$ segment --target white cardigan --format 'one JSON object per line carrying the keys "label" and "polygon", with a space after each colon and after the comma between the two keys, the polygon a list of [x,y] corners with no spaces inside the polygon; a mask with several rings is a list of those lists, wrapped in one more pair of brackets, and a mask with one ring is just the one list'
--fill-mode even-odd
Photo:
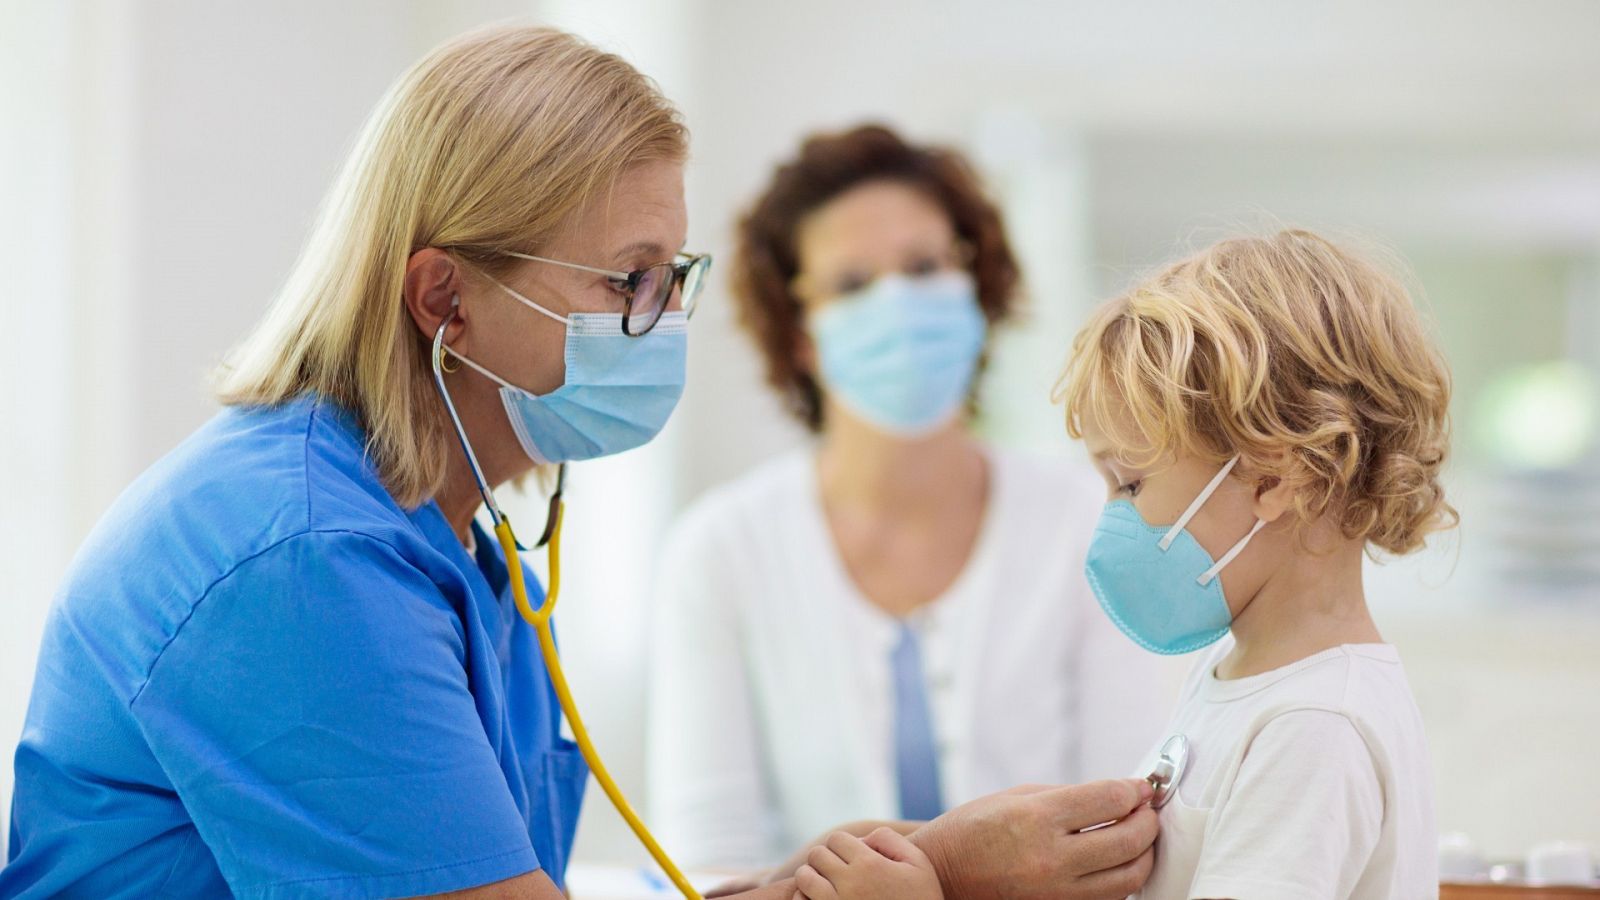
{"label": "white cardigan", "polygon": [[[651,637],[648,769],[651,820],[663,844],[685,865],[768,865],[823,831],[853,819],[897,819],[889,657],[896,635],[894,620],[864,599],[848,576],[823,516],[812,451],[789,454],[705,495],[674,527],[666,544]],[[952,805],[1021,783],[1068,783],[1128,775],[1157,735],[1171,701],[1155,661],[1114,629],[1095,603],[1082,573],[1086,546],[1105,498],[1070,463],[990,449],[991,495],[972,557],[949,590],[917,613],[946,804]]]}

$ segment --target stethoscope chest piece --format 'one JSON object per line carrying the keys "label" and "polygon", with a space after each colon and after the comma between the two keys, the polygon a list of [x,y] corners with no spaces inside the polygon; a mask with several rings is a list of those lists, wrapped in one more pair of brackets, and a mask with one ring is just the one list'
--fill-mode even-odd
{"label": "stethoscope chest piece", "polygon": [[1146,778],[1155,791],[1151,804],[1152,808],[1160,809],[1175,795],[1185,773],[1189,755],[1189,741],[1186,735],[1174,734],[1162,745],[1158,758],[1151,772]]}

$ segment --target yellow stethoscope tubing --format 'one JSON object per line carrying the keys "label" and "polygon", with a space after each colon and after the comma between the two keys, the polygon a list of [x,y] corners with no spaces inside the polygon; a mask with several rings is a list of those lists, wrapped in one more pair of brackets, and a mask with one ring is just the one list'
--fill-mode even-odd
{"label": "yellow stethoscope tubing", "polygon": [[545,600],[537,610],[530,606],[521,565],[509,562],[518,560],[517,544],[508,519],[503,515],[495,526],[495,533],[507,558],[512,592],[520,615],[535,628],[543,657],[560,705],[567,718],[576,743],[601,788],[638,839],[680,892],[691,900],[701,900],[700,895],[663,849],[635,811],[602,761],[577,708],[561,666],[551,626],[551,620],[560,591],[560,540],[565,503],[557,503],[555,522],[548,545],[548,587]]}
{"label": "yellow stethoscope tubing", "polygon": [[494,524],[494,531],[504,554],[512,594],[519,613],[535,630],[544,664],[580,752],[603,791],[638,839],[669,879],[688,900],[702,900],[701,896],[657,841],[633,808],[600,757],[578,710],[561,666],[551,624],[560,590],[560,539],[565,506],[558,498],[553,505],[554,522],[548,541],[548,586],[544,602],[535,610],[529,600],[517,542],[508,518],[501,512],[483,474],[444,382],[443,359],[448,350],[443,343],[443,335],[453,316],[439,325],[433,342],[432,365],[435,381]]}

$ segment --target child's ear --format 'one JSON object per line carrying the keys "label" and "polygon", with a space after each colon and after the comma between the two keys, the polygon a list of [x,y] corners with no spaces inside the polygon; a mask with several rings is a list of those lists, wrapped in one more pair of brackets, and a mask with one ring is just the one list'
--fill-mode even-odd
{"label": "child's ear", "polygon": [[1274,522],[1291,510],[1293,502],[1293,488],[1291,482],[1281,476],[1262,474],[1256,478],[1254,489],[1253,512],[1256,517],[1268,523]]}

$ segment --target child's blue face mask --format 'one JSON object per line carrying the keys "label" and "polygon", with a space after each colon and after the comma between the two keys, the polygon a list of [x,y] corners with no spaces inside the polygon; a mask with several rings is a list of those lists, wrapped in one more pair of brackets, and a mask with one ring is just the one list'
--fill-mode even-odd
{"label": "child's blue face mask", "polygon": [[576,313],[561,317],[497,281],[497,285],[522,304],[566,325],[564,385],[549,394],[536,395],[516,386],[452,349],[449,353],[501,386],[500,394],[508,419],[525,453],[537,463],[557,463],[590,459],[630,450],[652,440],[666,424],[682,393],[686,377],[687,315],[681,311],[664,313],[650,331],[637,337],[623,333],[621,314]]}
{"label": "child's blue face mask", "polygon": [[1226,634],[1233,620],[1218,575],[1267,523],[1262,519],[1220,559],[1215,561],[1185,528],[1237,463],[1237,455],[1212,479],[1173,526],[1149,526],[1131,502],[1123,498],[1107,504],[1091,541],[1085,567],[1089,583],[1102,608],[1121,631],[1147,650],[1164,655],[1186,654],[1211,644]]}
{"label": "child's blue face mask", "polygon": [[817,350],[820,380],[841,406],[884,431],[907,437],[920,437],[946,424],[958,413],[968,393],[985,341],[988,324],[978,304],[973,279],[967,272],[953,271],[917,277],[896,274],[880,277],[861,291],[836,301],[810,316],[810,333]]}

